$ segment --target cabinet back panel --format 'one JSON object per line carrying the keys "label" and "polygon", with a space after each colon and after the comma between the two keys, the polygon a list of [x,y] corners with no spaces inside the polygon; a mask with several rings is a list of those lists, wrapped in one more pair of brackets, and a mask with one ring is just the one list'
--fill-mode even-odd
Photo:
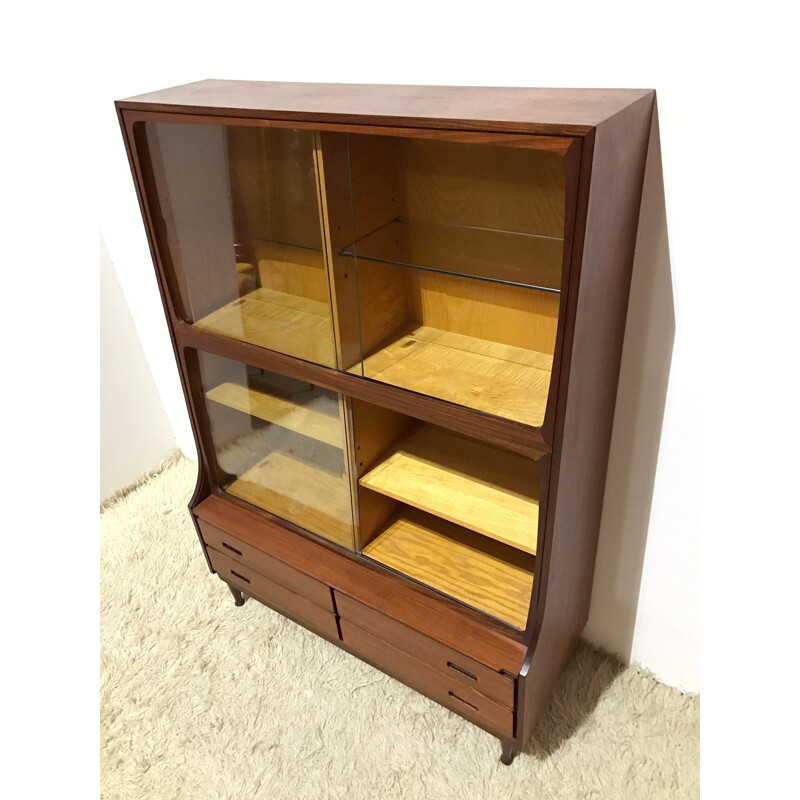
{"label": "cabinet back panel", "polygon": [[400,192],[402,200],[402,213],[406,218],[436,223],[501,230],[559,238],[563,238],[564,224],[564,172],[561,158],[557,153],[516,147],[504,147],[412,139],[398,140]]}
{"label": "cabinet back panel", "polygon": [[225,130],[233,210],[238,241],[257,238],[319,250],[321,246],[312,140],[313,136],[309,132],[286,129],[226,126]]}
{"label": "cabinet back panel", "polygon": [[408,293],[409,315],[415,323],[437,329],[531,350],[550,355],[554,353],[560,294],[534,290],[460,277],[414,270],[404,270],[408,275]]}

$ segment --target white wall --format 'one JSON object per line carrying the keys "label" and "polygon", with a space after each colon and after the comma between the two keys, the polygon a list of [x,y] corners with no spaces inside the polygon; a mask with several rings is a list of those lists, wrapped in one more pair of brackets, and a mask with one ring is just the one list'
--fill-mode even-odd
{"label": "white wall", "polygon": [[[124,291],[179,445],[190,454],[194,449],[126,160],[111,101],[116,98],[207,77],[276,80],[494,85],[654,87],[658,90],[661,143],[648,177],[648,212],[643,220],[625,353],[593,604],[587,635],[599,644],[646,665],[668,683],[699,690],[699,619],[698,504],[710,493],[709,472],[699,473],[697,463],[713,463],[718,454],[698,437],[696,384],[707,371],[708,356],[699,343],[709,338],[709,319],[723,310],[709,298],[724,274],[708,227],[729,191],[714,183],[724,174],[713,166],[720,152],[733,155],[737,148],[715,133],[745,86],[753,103],[752,79],[743,72],[732,75],[741,54],[727,47],[737,40],[711,4],[691,4],[691,15],[672,3],[665,12],[649,4],[613,2],[484,7],[480,13],[414,1],[392,6],[328,3],[313,7],[230,3],[208,23],[178,5],[143,1],[125,23],[125,35],[109,37],[108,70],[98,76],[107,101],[100,140],[104,179],[102,227]],[[665,192],[661,194],[659,169],[662,161]]]}
{"label": "white wall", "polygon": [[155,467],[176,449],[176,443],[152,374],[146,360],[105,243],[101,239],[100,266],[100,500],[132,482],[142,474]]}

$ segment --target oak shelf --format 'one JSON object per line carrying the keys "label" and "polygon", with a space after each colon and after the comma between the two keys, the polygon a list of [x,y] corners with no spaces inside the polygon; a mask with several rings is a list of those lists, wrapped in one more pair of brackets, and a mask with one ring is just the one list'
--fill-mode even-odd
{"label": "oak shelf", "polygon": [[363,549],[363,555],[517,628],[525,628],[533,583],[534,558],[476,535],[453,524],[413,509],[405,509]]}
{"label": "oak shelf", "polygon": [[280,452],[272,452],[239,477],[224,490],[228,493],[278,516],[291,520],[302,527],[319,534],[345,547],[352,548],[352,513],[349,496],[349,485],[346,477],[333,474]]}
{"label": "oak shelf", "polygon": [[309,437],[337,448],[343,448],[341,423],[338,418],[290,401],[234,383],[225,382],[206,392],[207,399]]}
{"label": "oak shelf", "polygon": [[536,553],[539,510],[537,469],[528,459],[430,426],[422,426],[400,440],[378,464],[359,480],[360,485],[464,527],[532,555]]}
{"label": "oak shelf", "polygon": [[552,368],[552,355],[425,326],[412,325],[350,369],[350,373],[398,386],[499,416],[507,417],[531,426],[541,426],[544,420]]}
{"label": "oak shelf", "polygon": [[217,309],[194,323],[196,327],[305,360],[331,366],[335,364],[332,326],[329,307],[326,303],[296,295],[261,287]]}
{"label": "oak shelf", "polygon": [[560,292],[563,251],[563,238],[452,224],[396,219],[343,248],[340,254],[364,260],[442,273],[552,292]]}

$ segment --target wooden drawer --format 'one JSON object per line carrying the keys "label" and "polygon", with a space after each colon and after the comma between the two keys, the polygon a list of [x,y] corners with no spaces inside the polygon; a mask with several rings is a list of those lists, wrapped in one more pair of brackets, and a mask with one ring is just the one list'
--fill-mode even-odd
{"label": "wooden drawer", "polygon": [[509,708],[514,708],[515,679],[511,676],[500,673],[381,613],[337,591],[335,595],[337,610],[341,618],[350,622],[379,639],[389,643],[392,647],[410,654],[416,659],[424,662],[447,676],[453,685],[465,686]]}
{"label": "wooden drawer", "polygon": [[209,559],[218,575],[224,580],[236,586],[263,603],[328,638],[339,640],[338,628],[329,590],[327,606],[323,607],[291,591],[284,586],[261,575],[248,567],[213,549],[208,547]]}
{"label": "wooden drawer", "polygon": [[508,739],[513,737],[513,711],[498,704],[458,681],[452,679],[450,674],[437,670],[340,618],[342,637],[345,644],[361,657],[390,675],[499,737]]}
{"label": "wooden drawer", "polygon": [[323,608],[332,607],[330,588],[326,585],[231,535],[202,520],[197,520],[206,545],[233,560],[248,567],[282,585],[297,594],[307,598]]}

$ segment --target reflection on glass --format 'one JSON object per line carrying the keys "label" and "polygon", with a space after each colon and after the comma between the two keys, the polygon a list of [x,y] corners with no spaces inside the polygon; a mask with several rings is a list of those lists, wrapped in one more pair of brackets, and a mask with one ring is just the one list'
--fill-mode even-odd
{"label": "reflection on glass", "polygon": [[203,391],[217,466],[226,492],[349,549],[353,549],[353,524],[349,476],[345,453],[342,402],[337,394],[306,383],[204,353],[198,353]]}
{"label": "reflection on glass", "polygon": [[170,283],[180,313],[198,327],[327,366],[336,365],[327,274],[323,252],[313,132],[270,128],[148,122],[139,124],[136,137],[149,154],[151,205],[156,211],[156,225],[166,257]]}

